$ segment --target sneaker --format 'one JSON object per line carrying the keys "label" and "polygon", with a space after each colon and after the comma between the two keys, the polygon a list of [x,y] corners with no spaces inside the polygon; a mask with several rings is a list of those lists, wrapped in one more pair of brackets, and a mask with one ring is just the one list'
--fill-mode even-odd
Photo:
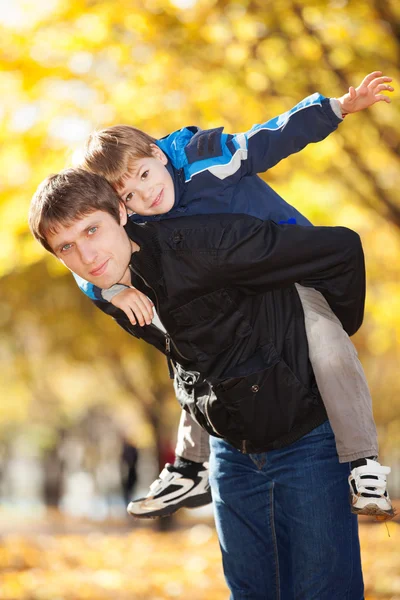
{"label": "sneaker", "polygon": [[393,518],[395,514],[386,487],[386,477],[391,471],[390,467],[381,466],[377,461],[369,459],[365,459],[365,464],[352,469],[349,478],[349,482],[351,493],[352,512],[359,515],[375,516],[376,520],[385,521]]}
{"label": "sneaker", "polygon": [[128,513],[137,518],[155,518],[159,517],[170,516],[181,508],[194,508],[206,505],[212,501],[208,478],[208,470],[203,465],[194,478],[185,476],[175,469],[173,465],[167,463],[156,481],[150,486],[150,490],[146,497],[135,500],[130,502],[127,508]]}

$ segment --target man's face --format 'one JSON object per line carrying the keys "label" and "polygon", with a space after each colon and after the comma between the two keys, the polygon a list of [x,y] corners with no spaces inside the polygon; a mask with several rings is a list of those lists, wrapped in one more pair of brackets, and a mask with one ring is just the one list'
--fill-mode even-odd
{"label": "man's face", "polygon": [[166,168],[168,160],[165,154],[156,146],[153,147],[153,156],[140,159],[135,162],[133,170],[125,180],[123,186],[118,191],[120,196],[130,211],[145,216],[164,214],[171,210],[175,201],[175,194],[173,181],[170,174]]}
{"label": "man's face", "polygon": [[103,289],[107,289],[125,277],[127,272],[132,252],[139,248],[128,237],[123,226],[127,221],[126,209],[121,202],[120,207],[120,225],[109,213],[98,210],[78,219],[68,226],[60,225],[56,233],[48,234],[47,241],[56,255],[66,267],[84,279]]}

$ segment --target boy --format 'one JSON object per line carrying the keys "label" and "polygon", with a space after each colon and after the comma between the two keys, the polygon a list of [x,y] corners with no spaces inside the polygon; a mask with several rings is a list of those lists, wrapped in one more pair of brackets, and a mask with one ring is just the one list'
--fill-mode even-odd
{"label": "boy", "polygon": [[[291,153],[299,151],[308,143],[322,140],[336,128],[346,114],[364,109],[379,101],[391,101],[379,92],[394,90],[388,83],[392,79],[376,72],[368,75],[359,86],[338,99],[327,99],[317,94],[305,99],[290,111],[262,125],[255,126],[246,134],[230,135],[222,134],[222,128],[204,131],[193,128],[185,128],[157,141],[134,128],[118,126],[91,135],[87,143],[81,167],[108,179],[132,213],[132,219],[141,222],[194,214],[228,213],[244,213],[280,223],[311,225],[298,211],[289,205],[256,175],[272,166]],[[322,296],[314,290],[296,285],[304,311],[310,358],[318,385],[333,428],[340,462],[351,462],[350,489],[353,512],[390,518],[394,513],[386,489],[386,475],[391,471],[377,462],[378,448],[376,430],[372,414],[372,403],[367,384],[354,347]],[[187,480],[198,481],[199,498],[206,503],[209,498],[204,483],[202,463],[208,459],[208,441],[203,431],[183,412],[179,431],[175,464],[167,466],[153,485],[147,497],[130,503],[128,511],[136,517],[151,517],[171,513],[185,505],[187,499],[183,493],[177,498],[171,492]],[[150,301],[136,290],[119,286],[102,291],[80,281],[81,288],[92,298],[106,300],[123,310],[134,324],[136,316],[140,325],[149,324],[152,318]],[[192,503],[194,484],[190,490]]]}

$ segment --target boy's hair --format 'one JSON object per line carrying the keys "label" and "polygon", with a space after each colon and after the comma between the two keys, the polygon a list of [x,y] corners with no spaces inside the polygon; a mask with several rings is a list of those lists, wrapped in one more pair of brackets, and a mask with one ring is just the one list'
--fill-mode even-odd
{"label": "boy's hair", "polygon": [[48,234],[56,233],[60,226],[68,226],[78,219],[98,210],[108,212],[119,224],[120,220],[119,211],[119,199],[111,185],[101,176],[79,169],[69,168],[48,177],[39,185],[32,199],[29,211],[29,224],[32,234],[48,252],[54,253],[47,241]]}
{"label": "boy's hair", "polygon": [[136,160],[153,156],[152,144],[154,145],[157,140],[142,131],[133,127],[125,125],[117,125],[99,131],[95,131],[90,134],[85,144],[82,158],[78,166],[88,171],[105,177],[116,190],[122,186],[127,175],[132,169]]}

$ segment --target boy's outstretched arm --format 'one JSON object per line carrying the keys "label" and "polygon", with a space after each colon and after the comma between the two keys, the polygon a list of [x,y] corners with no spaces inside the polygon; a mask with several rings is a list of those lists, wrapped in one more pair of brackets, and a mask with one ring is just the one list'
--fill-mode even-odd
{"label": "boy's outstretched arm", "polygon": [[337,128],[346,114],[359,111],[369,107],[380,101],[390,102],[390,98],[380,93],[386,91],[393,92],[393,87],[389,84],[393,79],[383,75],[379,70],[366,76],[357,88],[351,87],[347,93],[339,98],[327,98],[317,93],[306,98],[290,110],[264,123],[253,126],[249,131],[231,136],[223,134],[222,139],[227,148],[235,146],[235,153],[241,155],[241,176],[264,172],[275,165],[284,158],[303,149],[306,145],[323,140]]}
{"label": "boy's outstretched arm", "polygon": [[263,123],[254,125],[249,131],[231,136],[223,135],[225,143],[228,148],[234,146],[241,159],[240,175],[245,176],[265,172],[290,155],[298,152],[310,143],[320,142],[334,131],[342,121],[342,115],[339,103],[336,99],[325,98],[318,92],[304,99],[288,111]]}
{"label": "boy's outstretched arm", "polygon": [[73,274],[80,290],[98,305],[110,303],[124,312],[131,324],[143,326],[152,322],[154,305],[148,297],[137,289],[118,284],[113,286],[108,290],[103,290],[85,280],[74,273]]}

